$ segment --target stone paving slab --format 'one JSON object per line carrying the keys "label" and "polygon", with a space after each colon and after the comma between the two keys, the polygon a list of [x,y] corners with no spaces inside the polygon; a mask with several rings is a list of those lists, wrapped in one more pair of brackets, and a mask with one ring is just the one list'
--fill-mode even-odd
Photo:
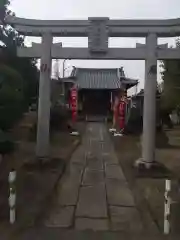
{"label": "stone paving slab", "polygon": [[88,156],[87,159],[87,168],[91,170],[102,170],[103,168],[103,162],[101,158],[93,157],[89,156],[91,157]]}
{"label": "stone paving slab", "polygon": [[75,163],[82,164],[84,166],[86,163],[86,158],[84,150],[80,151],[78,151],[74,154],[73,155],[71,159],[71,163]]}
{"label": "stone paving slab", "polygon": [[126,181],[124,174],[122,170],[119,165],[109,165],[105,164],[105,172],[106,178],[115,179],[119,180]]}
{"label": "stone paving slab", "polygon": [[109,230],[109,224],[107,219],[95,219],[81,218],[77,218],[75,221],[75,229],[80,230],[86,230],[101,231],[105,231]]}
{"label": "stone paving slab", "polygon": [[105,141],[101,143],[102,150],[105,151],[110,152],[114,150],[113,147],[110,142],[107,142]]}
{"label": "stone paving slab", "polygon": [[[167,235],[166,238],[163,234],[159,233],[150,232],[142,233],[135,233],[119,231],[120,232],[106,231],[82,231],[78,230],[70,229],[68,231],[64,229],[64,230],[57,228],[50,228],[38,227],[38,229],[36,228],[29,228],[25,230],[27,231],[22,231],[18,233],[18,240],[52,240],[104,240],[179,240],[179,235],[175,235],[173,234],[168,237]],[[1,235],[1,240],[14,239],[13,237],[9,238],[8,239],[6,235],[4,238]]]}
{"label": "stone paving slab", "polygon": [[79,183],[81,180],[82,175],[84,168],[85,167],[78,163],[70,163],[68,168],[67,169],[65,174],[71,178],[75,179],[73,180]]}
{"label": "stone paving slab", "polygon": [[103,182],[104,180],[104,172],[102,171],[90,170],[86,168],[85,172],[84,173],[82,184],[82,185],[87,186],[89,185],[90,186],[96,185]]}
{"label": "stone paving slab", "polygon": [[98,158],[101,158],[101,149],[92,147],[90,147],[89,150],[91,153],[92,154]]}
{"label": "stone paving slab", "polygon": [[90,140],[92,142],[98,143],[99,145],[99,137],[91,137]]}
{"label": "stone paving slab", "polygon": [[61,184],[61,186],[64,182],[65,181],[66,183],[67,179],[69,179],[74,183],[79,183],[80,185],[81,180],[84,167],[80,164],[76,163],[70,163],[66,170],[66,171],[62,179]]}
{"label": "stone paving slab", "polygon": [[90,141],[90,143],[89,148],[94,150],[95,152],[95,150],[98,151],[102,150],[102,145],[99,140],[95,141]]}
{"label": "stone paving slab", "polygon": [[107,208],[106,197],[105,184],[98,184],[97,186],[83,187],[80,190],[79,200],[77,206],[76,214],[75,215],[79,217],[99,218],[106,218],[107,216]]}
{"label": "stone paving slab", "polygon": [[108,153],[102,153],[102,158],[104,162],[104,163],[108,165],[109,163],[109,165],[112,164],[118,164],[118,159],[114,156],[112,155],[114,154]]}
{"label": "stone paving slab", "polygon": [[70,206],[66,207],[56,206],[53,211],[52,209],[51,212],[49,216],[45,219],[44,224],[47,227],[58,227],[67,228],[71,226],[72,226],[73,221],[74,207]]}
{"label": "stone paving slab", "polygon": [[143,230],[143,227],[140,218],[140,216],[136,208],[130,207],[121,207],[111,206],[110,209],[111,229],[115,231],[125,231],[138,232]]}
{"label": "stone paving slab", "polygon": [[61,190],[60,195],[59,193],[58,200],[59,204],[63,206],[70,206],[75,205],[77,204],[78,194],[79,186],[76,182],[76,184],[71,184],[70,181],[69,182],[65,184]]}
{"label": "stone paving slab", "polygon": [[112,179],[108,179],[106,180],[107,192],[107,200],[109,205],[120,206],[135,206],[135,204],[134,199],[130,190],[127,184],[124,182]]}
{"label": "stone paving slab", "polygon": [[83,158],[79,157],[80,158],[73,158],[71,162],[72,163],[79,164],[83,166],[87,165],[86,164],[86,159],[84,156]]}
{"label": "stone paving slab", "polygon": [[65,206],[76,205],[77,203],[79,187],[80,187],[80,181],[75,181],[75,178],[67,176],[63,179],[63,180],[61,184],[58,188],[57,190],[58,192],[58,203],[63,206]]}
{"label": "stone paving slab", "polygon": [[102,160],[98,160],[100,161],[89,161],[87,165],[87,168],[90,170],[103,170],[103,164]]}

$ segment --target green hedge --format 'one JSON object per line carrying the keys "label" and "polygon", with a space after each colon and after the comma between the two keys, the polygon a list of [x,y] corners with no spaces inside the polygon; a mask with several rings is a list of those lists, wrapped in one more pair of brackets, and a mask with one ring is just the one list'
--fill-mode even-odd
{"label": "green hedge", "polygon": [[7,133],[1,130],[0,131],[0,154],[2,154],[3,155],[12,153],[15,149],[15,144],[13,140],[10,135],[10,134]]}

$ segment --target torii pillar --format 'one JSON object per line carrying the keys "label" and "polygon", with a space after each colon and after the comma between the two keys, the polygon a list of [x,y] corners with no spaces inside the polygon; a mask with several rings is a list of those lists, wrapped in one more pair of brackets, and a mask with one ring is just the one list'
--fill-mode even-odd
{"label": "torii pillar", "polygon": [[151,33],[147,36],[146,41],[146,45],[142,44],[137,44],[136,47],[144,47],[146,50],[145,71],[145,75],[144,98],[143,121],[143,125],[142,148],[142,158],[138,159],[135,164],[135,166],[139,167],[143,165],[144,167],[148,169],[157,164],[155,160],[155,154],[156,132],[156,101],[157,79],[157,51],[156,51],[158,47],[162,48],[166,48],[168,46],[165,44],[157,46],[157,36],[155,33]]}
{"label": "torii pillar", "polygon": [[53,38],[51,33],[50,32],[46,32],[42,34],[42,43],[32,43],[32,50],[35,51],[40,51],[41,53],[41,61],[40,74],[39,91],[38,112],[37,133],[36,153],[36,157],[38,158],[42,158],[44,159],[49,158],[50,149],[49,138],[50,140],[49,133],[50,119],[51,97],[51,78],[52,56],[52,50],[54,46],[63,48],[62,47],[62,43],[61,42],[55,43],[53,45]]}
{"label": "torii pillar", "polygon": [[36,154],[37,158],[48,158],[49,156],[49,131],[50,113],[50,109],[51,101],[50,97],[51,91],[51,61],[52,63],[51,56],[52,39],[52,34],[49,32],[43,33],[41,46],[42,50],[41,61],[40,74],[39,91],[38,112],[37,133]]}
{"label": "torii pillar", "polygon": [[152,33],[147,36],[146,41],[147,56],[145,62],[145,77],[144,98],[143,123],[143,143],[142,141],[143,146],[142,155],[143,161],[144,161],[147,168],[151,167],[151,166],[155,160],[155,144],[156,122],[156,100],[157,78],[157,58],[156,54],[157,44],[157,38],[156,34]]}

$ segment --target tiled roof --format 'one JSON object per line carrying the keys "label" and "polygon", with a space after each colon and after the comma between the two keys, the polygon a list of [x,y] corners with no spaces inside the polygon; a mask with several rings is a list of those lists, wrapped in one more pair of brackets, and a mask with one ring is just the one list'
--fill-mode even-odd
{"label": "tiled roof", "polygon": [[[144,97],[144,89],[142,89],[139,91],[140,92],[135,95],[131,97],[133,98]],[[159,91],[157,89],[156,93],[156,97],[159,98],[161,95]]]}
{"label": "tiled roof", "polygon": [[126,78],[121,78],[121,82],[127,86],[127,90],[128,89],[138,84],[138,80],[133,79],[129,78],[124,77]]}
{"label": "tiled roof", "polygon": [[[111,69],[105,69],[85,68],[74,68],[71,74],[71,77],[74,77],[78,88],[85,89],[117,89],[121,88],[122,84],[126,84],[126,78],[122,69],[113,68]],[[137,84],[137,80],[129,79],[127,79],[127,84],[135,85]],[[122,80],[121,78],[122,75]]]}

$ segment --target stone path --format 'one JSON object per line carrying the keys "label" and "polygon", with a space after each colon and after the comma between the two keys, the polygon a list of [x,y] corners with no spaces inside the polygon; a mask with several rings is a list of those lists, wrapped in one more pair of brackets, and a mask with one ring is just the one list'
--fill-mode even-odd
{"label": "stone path", "polygon": [[105,126],[101,123],[91,123],[87,125],[86,133],[83,138],[82,144],[73,155],[68,168],[58,185],[57,192],[52,207],[44,219],[43,224],[48,227],[69,228],[80,230],[84,230],[88,229],[95,230],[112,230],[116,231],[121,230],[125,231],[140,232],[143,228],[138,211],[137,211],[134,200],[116,156],[109,136]]}

